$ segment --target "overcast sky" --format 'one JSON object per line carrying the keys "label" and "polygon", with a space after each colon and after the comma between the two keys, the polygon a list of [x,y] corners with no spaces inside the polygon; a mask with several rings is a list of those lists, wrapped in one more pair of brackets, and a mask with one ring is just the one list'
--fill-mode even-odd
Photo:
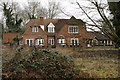
{"label": "overcast sky", "polygon": [[[48,3],[48,1],[53,1],[58,2],[59,1],[60,3],[60,5],[62,9],[65,13],[69,15],[74,16],[79,19],[83,19],[81,20],[85,21],[89,19],[84,15],[83,14],[81,10],[79,9],[78,5],[77,5],[73,2],[76,2],[76,0],[4,0],[0,0],[0,3],[2,1],[6,2],[10,1],[15,2],[19,2],[19,6],[20,4],[21,8],[24,8],[24,5],[27,5],[27,1],[32,2],[33,2],[37,1],[38,3],[38,1],[42,3],[41,4],[45,7],[47,7]],[[91,4],[86,0],[77,0],[81,5],[87,6],[91,6]],[[95,19],[99,19],[101,17],[96,13],[98,12],[94,12],[94,10],[90,15]],[[65,18],[69,19],[71,17],[67,16],[63,15],[65,14],[61,14],[57,17],[59,18],[63,18],[61,19]],[[103,3],[107,3],[107,0],[97,0],[100,2],[101,1]],[[111,1],[120,1],[120,0],[108,0]],[[109,15],[108,11],[107,13],[106,11],[106,15]]]}
{"label": "overcast sky", "polygon": [[[0,2],[4,1],[5,2],[10,2],[8,1],[12,2],[10,1],[15,2],[19,2],[19,6],[20,4],[21,8],[24,8],[24,5],[27,5],[27,1],[32,2],[33,2],[37,1],[38,3],[38,1],[42,3],[41,4],[45,7],[47,7],[48,3],[48,1],[60,2],[60,5],[63,11],[67,14],[71,15],[72,17],[72,15],[76,17],[76,18],[85,19],[86,17],[80,14],[83,14],[81,10],[79,9],[77,8],[79,8],[78,5],[74,4],[71,3],[78,1],[81,5],[87,6],[91,6],[89,2],[86,0],[0,0]],[[57,17],[60,18],[71,18],[67,16],[66,16],[62,14],[61,14]],[[93,15],[97,15],[93,17],[97,18],[98,18],[98,17],[97,13],[94,12],[90,14]],[[107,0],[97,0],[98,1],[100,1],[104,3],[107,3]],[[120,1],[120,0],[108,0],[109,1]]]}
{"label": "overcast sky", "polygon": [[[27,5],[27,1],[32,2],[33,2],[37,1],[38,3],[38,1],[42,3],[41,4],[45,7],[47,7],[48,3],[48,1],[60,2],[60,5],[62,9],[65,13],[69,15],[74,16],[77,18],[83,19],[84,18],[85,20],[85,16],[81,15],[82,14],[83,14],[81,10],[79,9],[77,8],[79,8],[78,5],[74,4],[76,1],[76,0],[0,0],[1,1],[5,1],[3,2],[7,1],[6,2],[10,1],[11,3],[11,1],[15,2],[19,2],[19,4],[23,9],[24,7],[22,6]],[[86,0],[77,0],[81,5],[88,6],[90,6],[90,3]],[[61,14],[57,17],[60,18],[71,18],[67,16],[66,16],[62,14]],[[100,0],[103,1],[105,3],[108,1],[106,0]]]}

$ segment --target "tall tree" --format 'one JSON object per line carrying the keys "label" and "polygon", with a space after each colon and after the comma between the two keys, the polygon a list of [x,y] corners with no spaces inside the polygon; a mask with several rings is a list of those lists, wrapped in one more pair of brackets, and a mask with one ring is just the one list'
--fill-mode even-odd
{"label": "tall tree", "polygon": [[27,19],[26,20],[25,22],[30,19],[37,19],[41,17],[41,16],[47,19],[52,19],[56,17],[60,14],[60,9],[61,9],[59,1],[58,3],[56,2],[50,1],[49,3],[48,1],[48,6],[44,7],[46,6],[42,6],[40,2],[28,2],[28,5],[24,7],[26,8],[21,12],[20,12],[22,15],[23,19]]}
{"label": "tall tree", "polygon": [[59,10],[61,10],[60,3],[58,2],[54,2],[52,1],[48,3],[47,13],[46,17],[50,19],[52,19],[59,15],[61,11]]}
{"label": "tall tree", "polygon": [[[98,0],[88,0],[92,5],[92,7],[87,7],[88,9],[92,11],[95,10],[101,18],[102,22],[101,20],[102,24],[102,25],[95,21],[89,14],[89,13],[86,12],[88,11],[85,11],[83,6],[77,1],[76,2],[77,6],[78,4],[79,10],[80,8],[83,12],[89,19],[93,24],[88,24],[98,28],[101,32],[103,32],[106,37],[107,37],[115,43],[116,47],[120,47],[120,36],[116,33],[118,29],[119,28],[117,28],[113,25],[112,24],[110,20],[110,17],[109,19],[105,12],[107,9],[108,11],[108,4],[102,3],[102,0],[99,0],[99,3]],[[104,23],[105,26],[103,26]]]}
{"label": "tall tree", "polygon": [[25,15],[27,19],[37,19],[41,16],[44,16],[46,12],[46,9],[42,7],[40,2],[28,2],[28,6],[25,6],[25,10],[23,10],[24,14]]}
{"label": "tall tree", "polygon": [[[118,2],[109,2],[109,6],[110,8],[111,14],[115,15],[114,16],[112,20],[113,24],[114,25],[116,30],[116,34],[120,37],[120,7],[117,6],[120,6],[120,1]],[[119,42],[116,44],[120,44]]]}
{"label": "tall tree", "polygon": [[21,18],[18,18],[18,13],[17,15],[14,11],[14,9],[12,5],[14,4],[13,2],[11,6],[9,3],[4,3],[6,2],[2,3],[3,11],[3,15],[4,13],[5,19],[7,21],[5,21],[8,28],[10,32],[12,32],[20,30],[20,27],[22,20]]}

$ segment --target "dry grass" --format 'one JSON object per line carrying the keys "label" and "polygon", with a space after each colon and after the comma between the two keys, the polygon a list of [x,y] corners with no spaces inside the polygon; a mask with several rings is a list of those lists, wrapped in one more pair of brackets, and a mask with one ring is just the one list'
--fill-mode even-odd
{"label": "dry grass", "polygon": [[[108,53],[110,52],[106,53],[100,53],[96,51],[96,53],[88,52],[77,52],[79,51],[78,49],[70,48],[58,48],[53,50],[56,50],[63,53],[71,56],[74,57],[74,60],[77,67],[77,69],[81,71],[89,74],[90,75],[85,78],[117,78],[118,76],[118,55],[115,53]],[[84,76],[83,74],[82,76]]]}
{"label": "dry grass", "polygon": [[114,78],[118,77],[118,72],[117,68],[118,64],[116,64],[117,61],[116,60],[106,59],[102,60],[101,58],[101,61],[99,57],[99,59],[93,59],[87,58],[89,59],[83,58],[76,58],[75,61],[78,68],[78,69],[84,71],[82,72],[86,72],[90,74],[89,78],[90,77],[95,78]]}
{"label": "dry grass", "polygon": [[[76,68],[83,73],[84,73],[86,74],[81,74],[80,72],[80,77],[83,76],[81,77],[90,78],[114,78],[118,77],[118,62],[117,57],[118,57],[116,53],[115,54],[113,53],[103,53],[103,54],[98,52],[94,53],[90,52],[91,53],[87,52],[79,52],[79,49],[69,48],[55,48],[51,50],[57,51],[66,55],[68,55],[72,57],[73,57],[74,60],[76,65]],[[14,57],[16,50],[16,48],[10,48],[6,47],[4,48],[3,49],[3,63],[7,61],[8,61]],[[29,48],[23,48],[22,54],[21,58],[27,58],[27,56],[26,56],[28,52],[31,49]],[[86,75],[87,74],[89,75]]]}

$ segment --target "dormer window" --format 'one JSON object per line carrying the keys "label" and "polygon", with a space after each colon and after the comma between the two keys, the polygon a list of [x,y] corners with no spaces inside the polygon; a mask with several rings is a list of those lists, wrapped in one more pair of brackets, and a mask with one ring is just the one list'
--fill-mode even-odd
{"label": "dormer window", "polygon": [[54,27],[48,27],[48,32],[50,33],[54,33]]}
{"label": "dormer window", "polygon": [[55,27],[51,22],[48,26],[48,32],[50,33],[54,33],[55,31]]}
{"label": "dormer window", "polygon": [[68,33],[78,33],[78,26],[69,26],[68,31]]}
{"label": "dormer window", "polygon": [[32,27],[32,32],[38,32],[38,28],[39,27],[36,26]]}

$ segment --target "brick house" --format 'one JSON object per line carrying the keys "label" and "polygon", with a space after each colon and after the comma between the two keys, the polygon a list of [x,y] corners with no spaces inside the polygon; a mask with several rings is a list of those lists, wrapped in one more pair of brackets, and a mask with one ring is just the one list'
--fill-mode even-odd
{"label": "brick house", "polygon": [[74,46],[86,46],[85,40],[90,39],[91,37],[87,31],[86,29],[85,22],[83,22],[83,21],[72,16],[70,19],[42,19],[44,18],[37,19],[33,19],[28,22],[26,26],[27,26],[27,27],[26,31],[22,34],[22,45],[35,46],[42,46],[46,47],[51,46],[69,46],[67,47]]}

